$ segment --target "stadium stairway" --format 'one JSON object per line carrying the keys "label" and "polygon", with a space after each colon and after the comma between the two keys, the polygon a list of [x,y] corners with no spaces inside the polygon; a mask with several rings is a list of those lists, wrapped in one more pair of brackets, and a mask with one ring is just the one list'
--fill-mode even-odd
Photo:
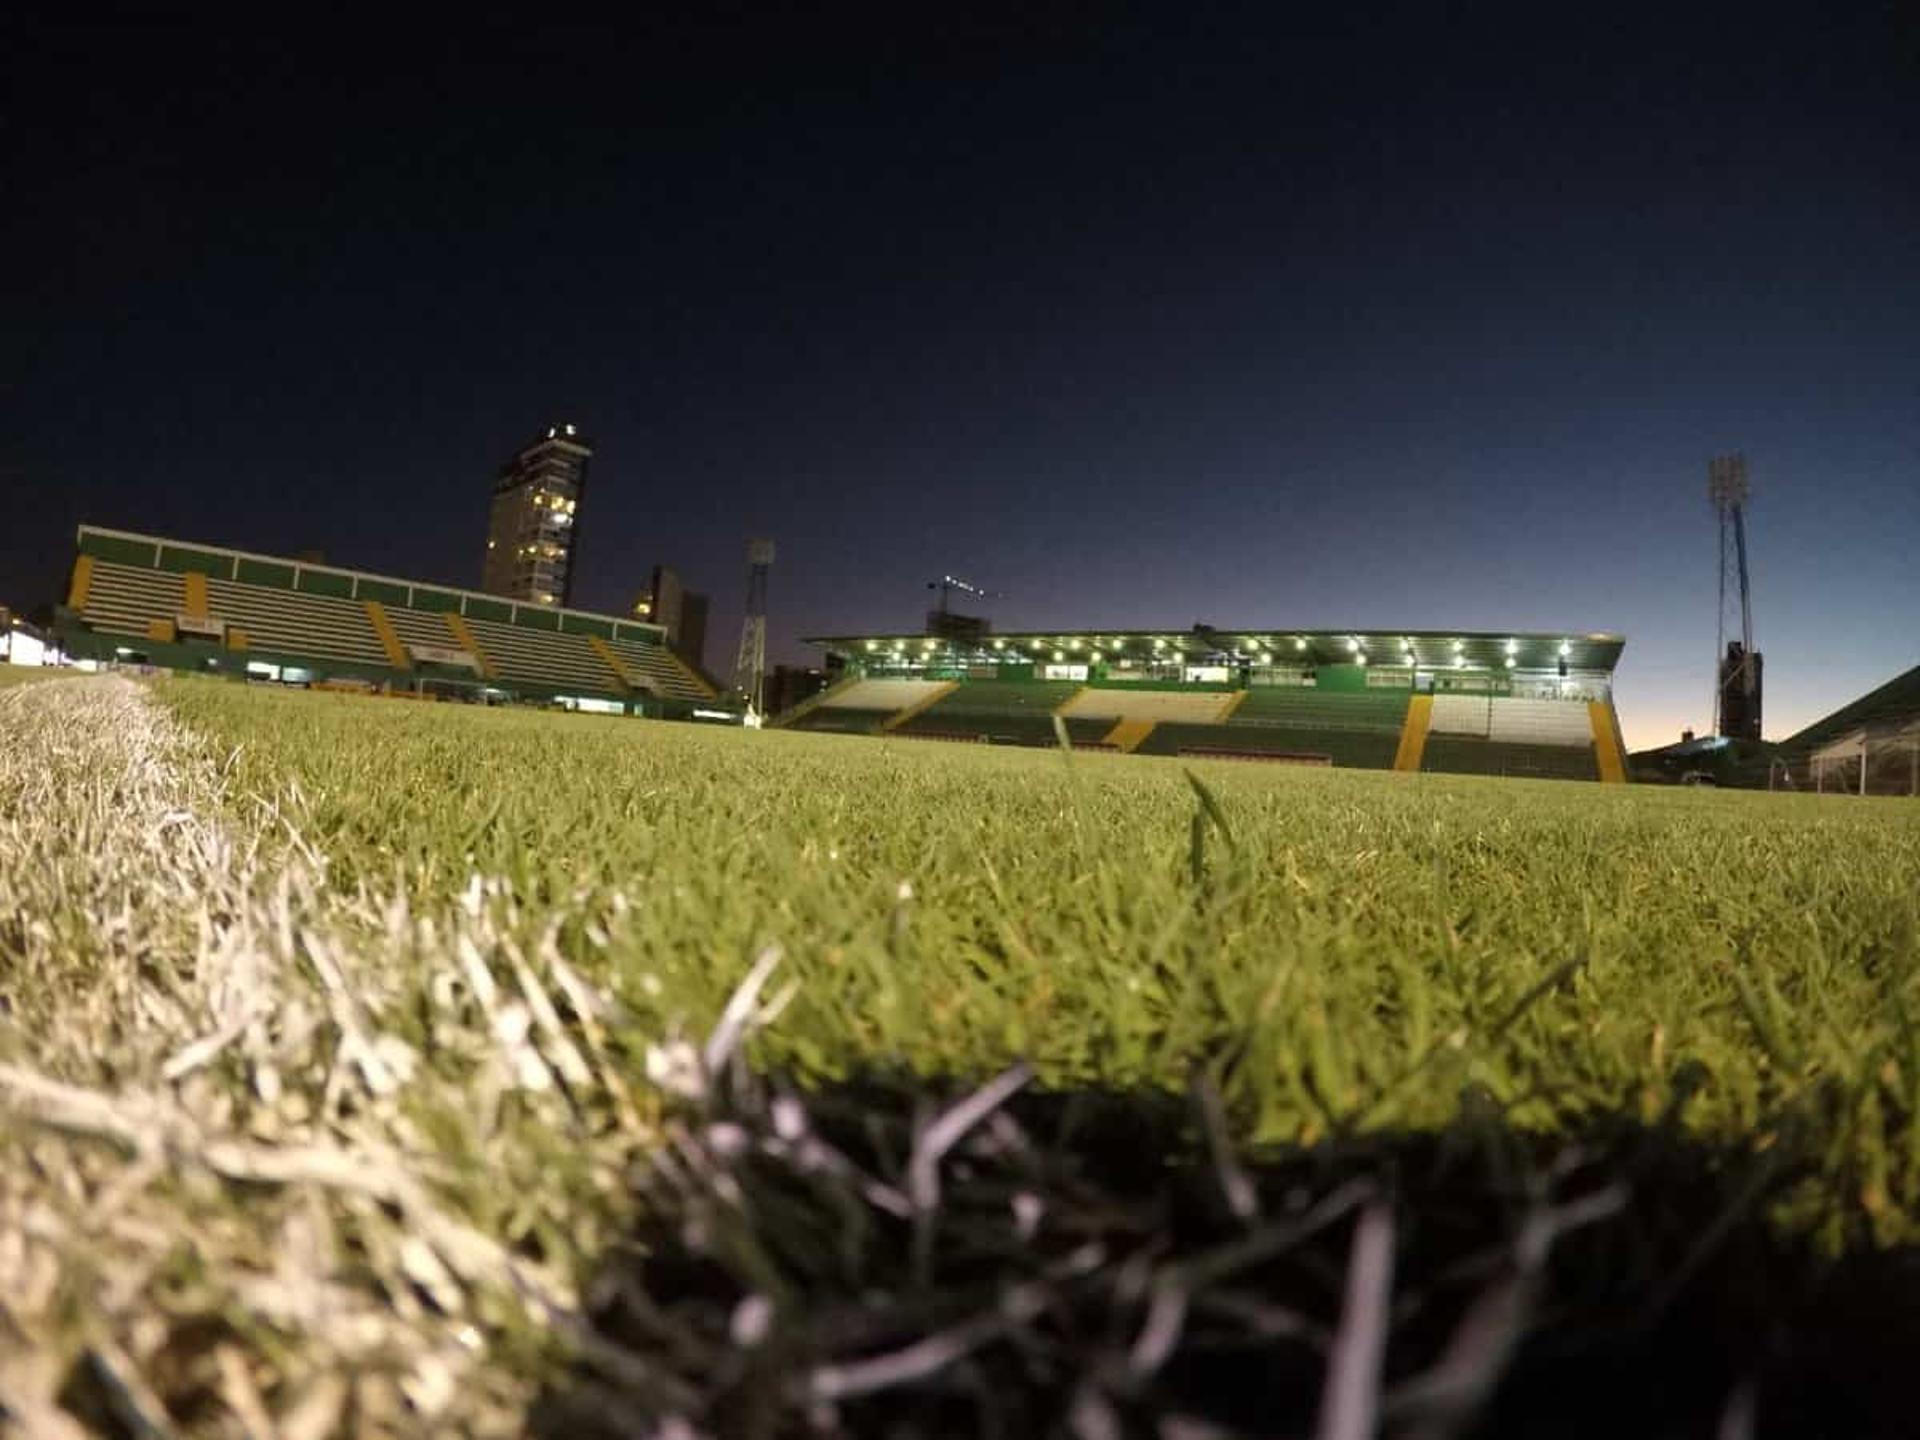
{"label": "stadium stairway", "polygon": [[474,657],[482,675],[489,679],[498,679],[498,671],[473,633],[464,616],[454,612],[443,612],[442,617],[458,648],[465,650]]}
{"label": "stadium stairway", "polygon": [[1604,701],[1589,702],[1589,719],[1600,782],[1612,784],[1625,783],[1626,771],[1623,746],[1619,734],[1617,717],[1611,704]]}
{"label": "stadium stairway", "polygon": [[387,656],[389,663],[397,670],[407,670],[411,668],[411,662],[405,646],[381,602],[373,599],[367,599],[362,602],[369,620]]}
{"label": "stadium stairway", "polygon": [[[1050,716],[1060,705],[1084,687],[1072,682],[990,679],[958,682],[934,699],[930,705],[889,727],[894,734],[935,738],[983,738],[999,743],[1052,744],[1056,739]],[[1070,724],[1069,736],[1078,743],[1097,743],[1098,735],[1088,736],[1089,727],[1104,733],[1106,722],[1081,723],[1078,735]]]}
{"label": "stadium stairway", "polygon": [[930,698],[936,699],[948,691],[953,682],[904,679],[860,679],[843,687],[837,687],[820,698],[820,703],[791,721],[788,727],[811,731],[850,733],[875,733],[899,711],[917,708]]}
{"label": "stadium stairway", "polygon": [[640,692],[643,687],[640,676],[634,671],[629,669],[623,659],[612,649],[610,644],[605,638],[591,634],[586,638],[590,647],[612,677],[617,685],[630,692]]}
{"label": "stadium stairway", "polygon": [[1130,718],[1120,720],[1104,737],[1102,743],[1126,753],[1133,753],[1149,736],[1157,724],[1156,720],[1148,719]]}
{"label": "stadium stairway", "polygon": [[694,703],[713,701],[716,697],[714,689],[697,675],[666,646],[622,639],[603,642],[607,648],[640,683],[662,698]]}
{"label": "stadium stairway", "polygon": [[[619,690],[582,634],[540,629],[469,617],[467,623],[476,641],[503,680],[532,687],[600,695]],[[439,640],[424,643],[446,643],[447,633],[437,617],[419,616],[430,624],[442,626]]]}
{"label": "stadium stairway", "polygon": [[816,710],[835,695],[860,682],[861,677],[856,674],[845,674],[820,691],[774,718],[771,724],[776,728],[793,728],[810,713]]}
{"label": "stadium stairway", "polygon": [[930,693],[895,712],[880,725],[883,732],[891,732],[931,707],[959,687],[960,681],[947,681]]}
{"label": "stadium stairway", "polygon": [[1430,725],[1434,698],[1428,695],[1415,695],[1409,703],[1393,765],[1394,770],[1400,772],[1419,772]]}
{"label": "stadium stairway", "polygon": [[[480,675],[489,677],[488,661],[477,644],[462,644],[459,636],[448,622],[459,617],[446,613],[414,610],[406,607],[383,607],[388,624],[402,644],[400,654],[409,666],[413,665],[407,645],[429,646],[439,649],[462,649],[473,655]],[[364,602],[373,605],[379,602]]]}
{"label": "stadium stairway", "polygon": [[194,619],[210,619],[208,578],[206,574],[191,570],[183,576],[182,601],[182,613]]}

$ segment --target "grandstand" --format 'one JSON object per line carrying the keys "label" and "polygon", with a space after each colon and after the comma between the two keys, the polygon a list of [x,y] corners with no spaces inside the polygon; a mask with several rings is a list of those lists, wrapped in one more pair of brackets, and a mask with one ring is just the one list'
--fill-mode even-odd
{"label": "grandstand", "polygon": [[1920,666],[1916,666],[1810,725],[1773,747],[1768,759],[1768,780],[1778,785],[1854,794],[1920,795]]}
{"label": "grandstand", "polygon": [[774,723],[799,730],[1007,744],[1052,745],[1063,727],[1071,743],[1132,753],[1319,765],[1620,782],[1626,778],[1611,677],[1625,643],[1619,635],[1461,632],[1230,631],[1198,626],[1189,632],[1049,632],[966,638],[877,635],[815,638],[840,680]]}
{"label": "grandstand", "polygon": [[82,525],[66,604],[57,611],[56,629],[73,657],[280,682],[498,702],[518,701],[673,718],[735,718],[706,683],[666,647],[662,628],[625,618],[536,604],[304,561]]}

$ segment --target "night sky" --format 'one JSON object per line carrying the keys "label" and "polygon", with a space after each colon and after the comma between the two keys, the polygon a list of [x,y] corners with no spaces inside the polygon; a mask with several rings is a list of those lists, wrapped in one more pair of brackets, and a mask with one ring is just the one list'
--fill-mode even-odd
{"label": "night sky", "polygon": [[773,658],[803,660],[802,634],[919,628],[928,579],[948,570],[1007,593],[990,611],[1002,628],[1226,626],[1620,630],[1629,637],[1617,692],[1628,741],[1647,746],[1709,720],[1716,536],[1703,488],[1710,454],[1743,448],[1752,474],[1755,611],[1775,738],[1920,660],[1920,18],[1902,6],[1387,8],[1246,7],[1013,6],[934,23],[922,5],[783,21],[683,19],[618,31],[457,22],[438,30],[53,29],[2,20],[4,345],[0,375],[0,599],[26,608],[57,593],[81,519],[476,586],[493,470],[550,422],[572,419],[596,441],[575,603],[620,608],[663,560],[716,597],[708,665],[730,671],[749,534],[774,536]]}

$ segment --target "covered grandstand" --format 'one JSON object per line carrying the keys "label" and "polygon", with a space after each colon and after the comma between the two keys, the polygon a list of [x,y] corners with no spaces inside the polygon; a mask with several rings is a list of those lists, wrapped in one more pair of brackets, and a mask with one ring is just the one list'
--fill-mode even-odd
{"label": "covered grandstand", "polygon": [[1773,769],[1797,788],[1864,794],[1920,796],[1920,666],[1916,666],[1809,726],[1775,747]]}
{"label": "covered grandstand", "polygon": [[1613,634],[1231,630],[1203,626],[1187,631],[1036,632],[967,638],[879,635],[816,638],[840,680],[775,723],[802,730],[1000,744],[1054,744],[1063,730],[1071,744],[1127,752],[1418,771],[1425,770],[1618,782],[1626,778],[1611,679],[1625,641]]}
{"label": "covered grandstand", "polygon": [[674,718],[734,718],[707,683],[668,649],[660,627],[620,617],[536,604],[306,561],[82,525],[67,600],[57,613],[56,628],[69,655],[98,662],[130,663],[280,682],[498,702],[517,701]]}
{"label": "covered grandstand", "polygon": [[1780,741],[1757,741],[1717,736],[1690,737],[1678,743],[1637,752],[1629,757],[1634,778],[1642,781],[1855,794],[1920,796],[1920,666],[1916,666]]}

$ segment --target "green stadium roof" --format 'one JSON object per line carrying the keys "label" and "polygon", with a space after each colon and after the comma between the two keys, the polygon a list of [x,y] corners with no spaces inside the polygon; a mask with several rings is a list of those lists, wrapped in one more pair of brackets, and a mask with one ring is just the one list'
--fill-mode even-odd
{"label": "green stadium roof", "polygon": [[1920,666],[1916,666],[1810,725],[1784,741],[1778,747],[1782,753],[1803,754],[1813,750],[1857,729],[1901,726],[1920,717]]}
{"label": "green stadium roof", "polygon": [[[84,553],[106,553],[108,558],[119,558],[116,554],[101,551],[101,541],[152,550],[155,557],[168,550],[233,560],[248,560],[310,572],[321,572],[352,581],[364,579],[402,588],[511,606],[528,611],[607,623],[624,630],[648,631],[663,644],[666,627],[629,616],[582,610],[435,582],[404,578],[285,555],[257,552],[81,523],[77,528],[77,544]],[[219,578],[232,578],[233,570]],[[136,563],[154,563],[149,558]]]}
{"label": "green stadium roof", "polygon": [[1622,635],[1600,632],[1491,632],[1456,630],[1303,630],[1198,626],[1185,630],[1063,630],[993,633],[976,640],[954,641],[924,634],[880,634],[810,638],[805,642],[855,659],[869,654],[1013,651],[1037,660],[1105,658],[1182,654],[1197,657],[1229,652],[1258,661],[1270,655],[1273,663],[1330,664],[1349,662],[1364,654],[1371,665],[1402,665],[1410,652],[1419,667],[1442,668],[1464,661],[1465,668],[1504,668],[1510,656],[1518,669],[1555,668],[1563,658],[1571,671],[1612,672],[1626,643]]}

